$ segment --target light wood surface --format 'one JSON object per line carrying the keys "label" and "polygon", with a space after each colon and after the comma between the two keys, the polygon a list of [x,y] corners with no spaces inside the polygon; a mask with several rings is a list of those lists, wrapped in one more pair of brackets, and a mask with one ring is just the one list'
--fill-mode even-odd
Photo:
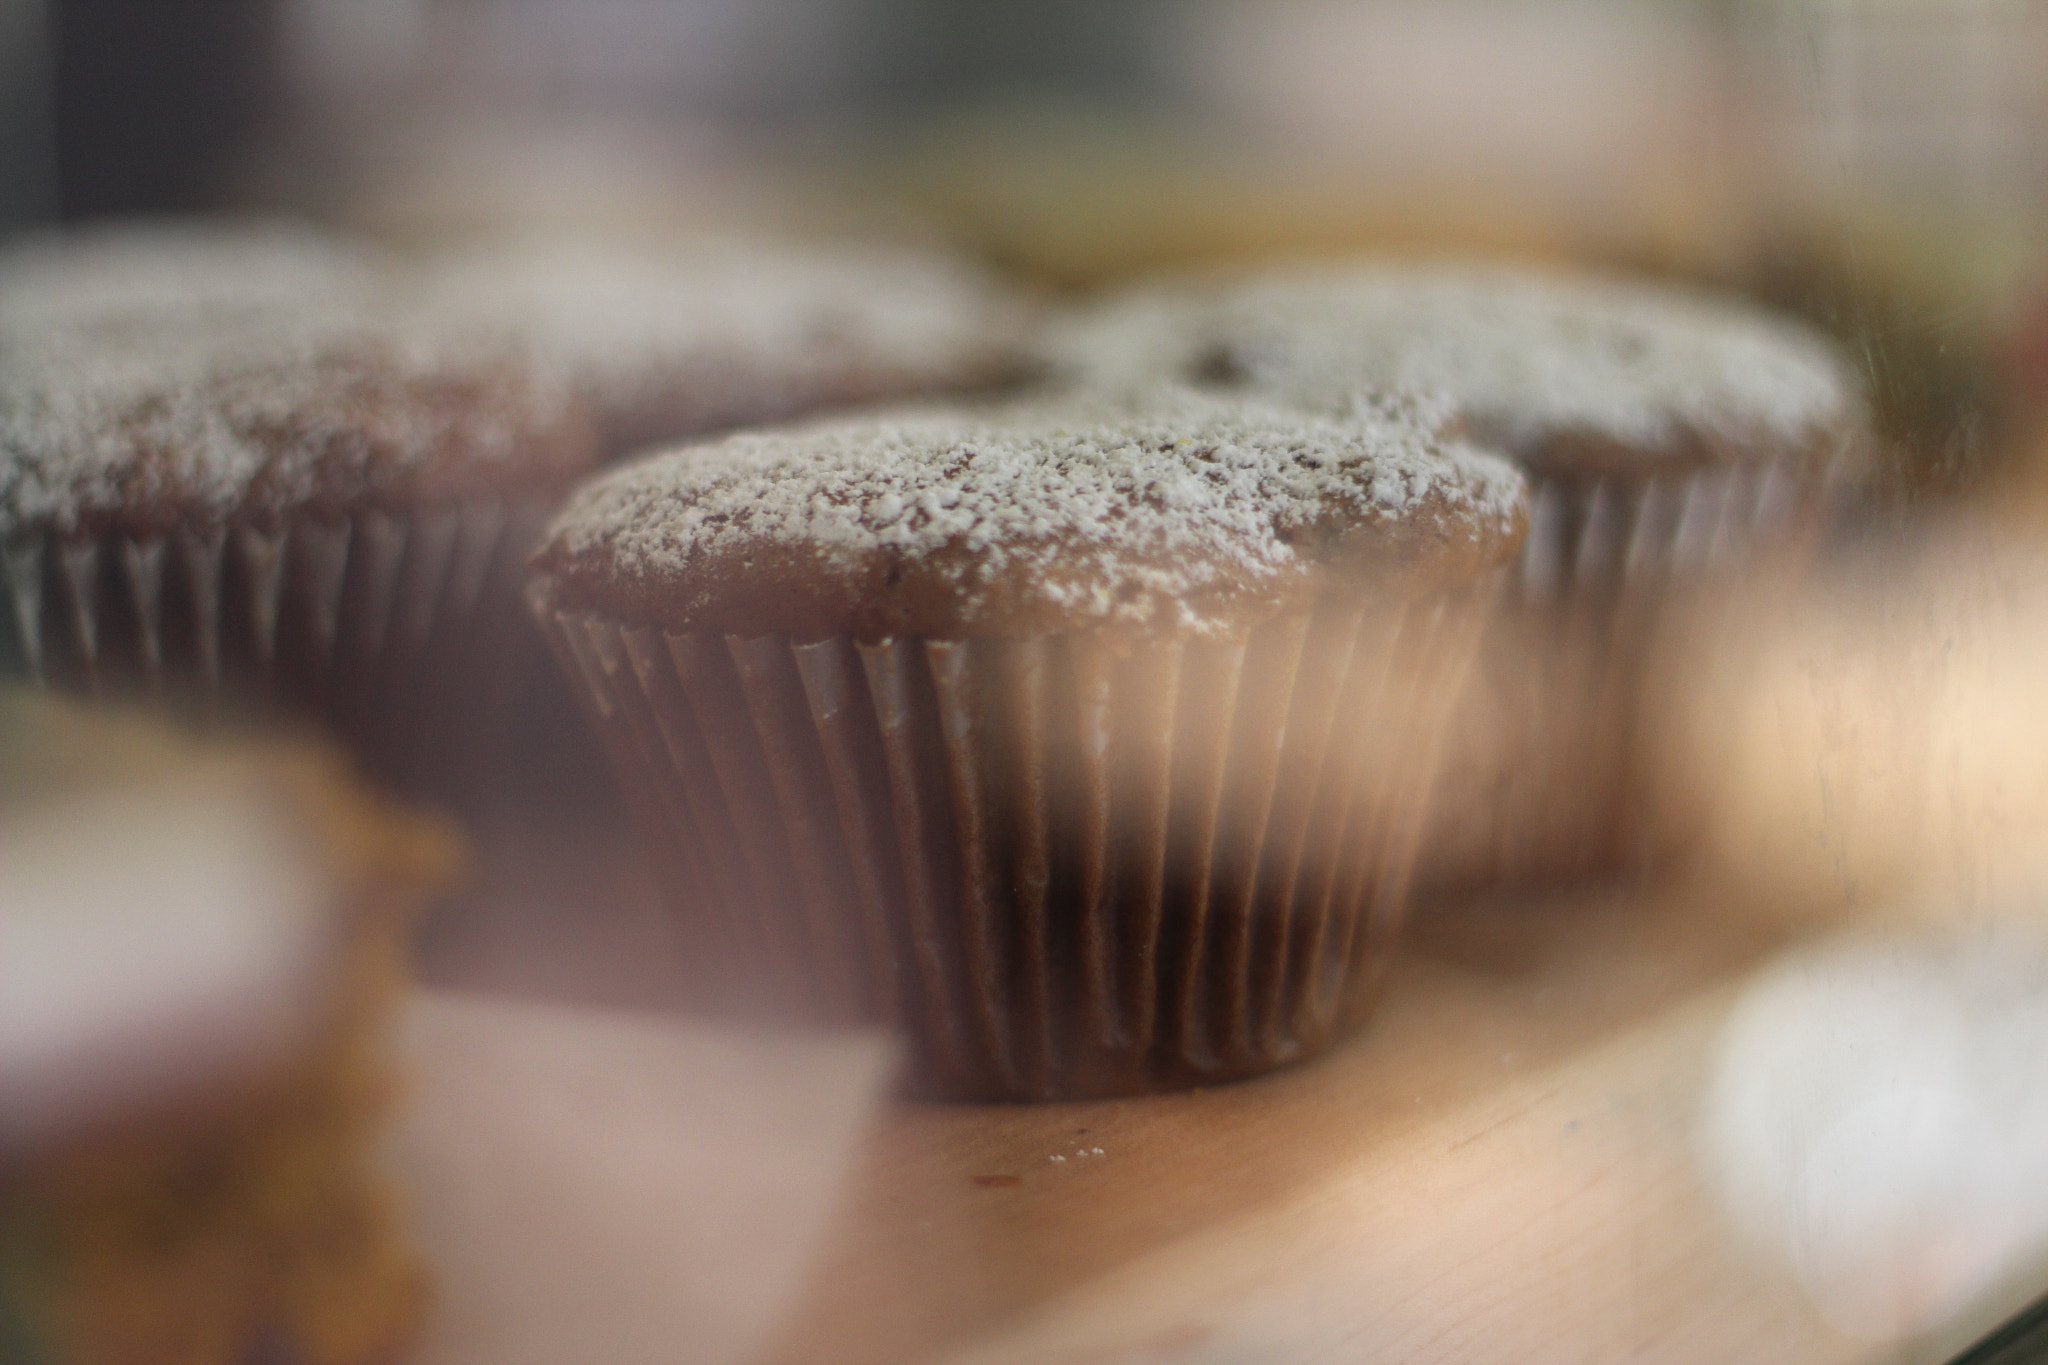
{"label": "light wood surface", "polygon": [[[1935,1338],[1876,1348],[1839,1336],[1810,1308],[1786,1262],[1747,1248],[1720,1207],[1696,1152],[1701,1088],[1723,1017],[1751,971],[1832,924],[1786,918],[1786,911],[1845,900],[1792,885],[1762,840],[1733,860],[1759,875],[1704,885],[1578,891],[1546,900],[1442,906],[1416,915],[1380,1011],[1362,1035],[1327,1059],[1258,1081],[1180,1095],[1095,1104],[1002,1107],[882,1103],[818,1217],[824,1241],[763,1358],[771,1365],[1322,1361],[1941,1362],[2048,1286],[2048,1243],[2001,1260],[1999,1282]],[[667,1008],[682,964],[631,853],[597,828],[571,867],[559,838],[518,843],[468,922],[444,924],[428,955],[438,980],[580,1003]],[[1957,818],[2039,788],[2024,734],[1977,723],[1923,771],[1878,773],[1855,790],[1907,818],[1873,824],[1872,850],[1919,865],[1932,809]],[[1812,836],[1843,817],[1843,773],[1862,774],[1887,731],[1835,720],[1797,654],[1785,685],[1821,712],[1819,749],[1778,724],[1759,741],[1812,809],[1723,795],[1723,809],[1812,814],[1807,827],[1773,813],[1751,822],[1779,842],[1799,842],[1835,879],[1866,880],[1871,860],[1843,862],[1841,838]],[[1872,681],[1915,735],[1933,697],[1972,721],[2024,712],[2037,658],[2005,647],[2006,629],[1977,631],[2009,708],[1986,710],[1949,686],[1954,623],[1942,619],[1936,666],[1908,675],[1873,664]],[[1882,1160],[1896,1124],[1863,1145],[1873,1180],[1913,1168]],[[1972,915],[1987,899],[1974,883],[1926,904]],[[1693,756],[1699,772],[1729,769],[1723,742]]]}
{"label": "light wood surface", "polygon": [[1607,1360],[1850,1360],[1855,1349],[1820,1326],[1792,1290],[1749,1265],[1697,1188],[1686,1137],[1702,1051],[1727,983],[1787,940],[1783,926],[1741,920],[1685,894],[1612,893],[1537,903],[1477,905],[1422,916],[1372,1027],[1335,1057],[1260,1081],[1190,1094],[1110,1103],[1002,1108],[898,1104],[882,1120],[802,1312],[771,1359],[781,1365],[896,1361],[946,1356],[978,1361]]}
{"label": "light wood surface", "polygon": [[392,1143],[393,1161],[405,1182],[414,1234],[435,1272],[435,1307],[413,1365],[745,1365],[785,1318],[815,1257],[832,1208],[888,1084],[895,1049],[877,1036],[779,1037],[696,1027],[665,1017],[434,992],[413,1002],[403,1031],[415,1093]]}
{"label": "light wood surface", "polygon": [[1794,1287],[1759,1272],[1734,1251],[1698,1186],[1683,1131],[1692,1068],[1713,1009],[1708,1008],[1528,1076],[1362,1149],[1297,1195],[1119,1269],[954,1360],[962,1362],[1199,1361],[1848,1361],[1862,1352],[1817,1322]]}
{"label": "light wood surface", "polygon": [[[1441,907],[1416,916],[1380,1010],[1362,1034],[1329,1058],[1257,1081],[1178,1095],[1089,1104],[978,1106],[883,1101],[836,1075],[835,1144],[763,1143],[716,1122],[678,1087],[665,1112],[644,1114],[633,1151],[727,1151],[627,1202],[650,1246],[722,1244],[708,1210],[776,1209],[778,1263],[773,1321],[762,1319],[759,1275],[731,1257],[691,1255],[692,1282],[663,1301],[658,1276],[635,1275],[657,1360],[724,1360],[692,1314],[749,1303],[746,1357],[777,1365],[973,1365],[1399,1361],[1940,1362],[2048,1283],[2048,1261],[2021,1267],[1943,1340],[1874,1349],[1835,1334],[1810,1308],[1783,1264],[1753,1257],[1715,1204],[1694,1152],[1701,1081],[1723,1014],[1751,971],[1825,925],[1796,926],[1701,887],[1580,891],[1553,899]],[[675,963],[662,916],[626,854],[595,841],[585,870],[513,869],[471,921],[440,926],[429,959],[440,984],[630,1010],[658,1029]],[[578,1181],[608,1169],[619,1123],[594,1107],[555,1155]],[[568,1251],[618,1238],[566,1204],[560,1227],[503,1228]],[[448,1170],[463,1167],[481,1103],[443,1107]],[[481,1305],[497,1272],[460,1246],[450,1250]],[[792,1115],[826,1092],[807,1082],[783,1088]],[[544,1159],[519,1148],[506,1166],[541,1174]],[[501,1095],[506,1114],[539,1100]],[[440,1363],[490,1359],[447,1349]],[[747,1282],[722,1291],[725,1270]]]}

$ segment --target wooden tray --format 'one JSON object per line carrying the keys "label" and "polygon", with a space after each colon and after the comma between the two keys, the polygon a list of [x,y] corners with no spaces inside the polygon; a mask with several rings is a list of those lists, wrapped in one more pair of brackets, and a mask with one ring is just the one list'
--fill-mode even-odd
{"label": "wooden tray", "polygon": [[[1587,892],[1549,900],[1442,908],[1417,917],[1385,1003],[1367,1032],[1331,1057],[1267,1079],[1174,1096],[1085,1104],[980,1107],[875,1100],[862,1128],[852,1124],[833,1181],[808,1178],[803,1216],[819,1224],[785,1299],[755,1309],[756,1335],[711,1354],[680,1318],[665,1341],[668,1360],[759,1359],[778,1365],[874,1365],[903,1361],[1214,1364],[1258,1361],[1943,1361],[2048,1284],[2048,1270],[2030,1266],[1940,1339],[1878,1349],[1830,1329],[1779,1265],[1751,1256],[1713,1202],[1692,1153],[1702,1069],[1737,982],[1795,938],[1784,922],[1741,916],[1700,890]],[[471,955],[469,973],[535,992],[590,999],[614,980],[625,1004],[658,1004],[659,913],[617,896],[607,917],[531,916],[553,936],[540,959],[503,951]],[[694,1217],[686,1191],[671,1190],[677,1221]],[[515,914],[495,918],[499,936],[524,921]]]}

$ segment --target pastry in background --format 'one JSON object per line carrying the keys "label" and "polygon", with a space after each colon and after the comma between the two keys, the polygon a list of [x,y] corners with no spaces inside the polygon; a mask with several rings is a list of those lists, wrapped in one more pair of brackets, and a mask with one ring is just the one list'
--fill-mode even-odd
{"label": "pastry in background", "polygon": [[1506,462],[1446,437],[1443,406],[1364,395],[1329,417],[1183,393],[1133,403],[902,412],[758,432],[654,457],[604,475],[578,492],[535,556],[534,605],[609,748],[705,963],[720,964],[730,1006],[830,1021],[882,1022],[909,1038],[916,1085],[942,1095],[1039,1099],[1137,1093],[1250,1076],[1322,1051],[1361,1017],[1390,958],[1447,711],[1468,664],[1490,573],[1512,556],[1522,530],[1523,480]]}
{"label": "pastry in background", "polygon": [[595,109],[510,109],[501,101],[478,109],[429,98],[422,101],[379,105],[348,124],[271,149],[258,173],[263,201],[302,204],[322,217],[411,249],[449,248],[519,233],[583,234],[655,240],[697,234],[797,233],[810,240],[918,234],[930,228],[845,175],[843,147],[793,155],[789,147],[766,148],[732,137],[732,131],[673,118]]}
{"label": "pastry in background", "polygon": [[0,691],[0,1324],[0,1357],[68,1365],[239,1365],[272,1358],[318,1365],[370,1365],[391,1359],[418,1325],[427,1283],[402,1234],[400,1211],[374,1155],[398,1089],[385,1032],[402,994],[410,921],[455,865],[447,835],[371,801],[327,752],[252,742],[200,744],[136,717],[94,713],[43,695]]}
{"label": "pastry in background", "polygon": [[[1390,166],[1274,138],[1271,128],[1215,117],[1215,110],[1171,105],[1149,114],[1124,104],[1011,100],[970,109],[905,145],[883,149],[866,169],[875,195],[898,201],[969,249],[1023,279],[1061,290],[1096,289],[1168,270],[1255,265],[1316,254],[1429,251],[1469,253],[1536,263],[1624,266],[1677,274],[1718,275],[1747,254],[1756,230],[1753,188],[1726,163],[1706,169],[1695,149],[1651,175],[1629,177],[1582,194],[1555,176],[1459,173],[1447,159]],[[1263,22],[1263,6],[1246,6],[1251,23]]]}
{"label": "pastry in background", "polygon": [[1022,375],[1023,303],[986,272],[941,252],[895,245],[773,243],[735,236],[644,237],[563,235],[502,241],[449,251],[428,260],[417,283],[417,304],[434,328],[522,350],[548,375],[587,397],[600,415],[608,454],[616,456],[652,441],[683,438],[824,409],[1000,385]]}
{"label": "pastry in background", "polygon": [[1812,543],[1870,458],[1858,378],[1819,334],[1733,301],[1631,280],[1468,263],[1365,260],[1165,280],[1111,294],[1052,329],[1053,369],[1075,388],[1115,392],[1162,382],[1329,411],[1361,386],[1398,385],[1446,393],[1473,439],[1511,455],[1531,476],[1530,530],[1456,723],[1418,876],[1436,894],[1530,886],[1616,870],[1632,853],[1641,652],[1646,627],[1670,592],[1723,568]]}

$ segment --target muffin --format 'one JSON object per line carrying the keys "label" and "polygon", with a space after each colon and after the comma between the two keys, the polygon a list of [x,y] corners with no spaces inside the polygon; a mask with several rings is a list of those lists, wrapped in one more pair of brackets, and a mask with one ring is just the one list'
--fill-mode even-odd
{"label": "muffin", "polygon": [[599,411],[609,452],[832,408],[997,385],[1021,372],[1023,311],[1018,300],[962,260],[908,247],[848,244],[814,246],[714,237],[646,241],[569,237],[497,243],[427,262],[417,283],[419,307],[436,325],[493,342],[512,341],[526,348],[548,372],[582,391]]}
{"label": "muffin", "polygon": [[1045,1098],[1134,1093],[1243,1077],[1316,1053],[1361,1016],[1391,951],[1446,710],[1468,661],[1489,569],[1512,556],[1522,530],[1522,479],[1501,459],[1444,438],[1442,404],[1363,395],[1328,417],[1184,396],[1129,405],[910,412],[756,433],[651,457],[580,490],[536,551],[532,601],[604,738],[725,1006],[840,1022],[883,1021],[908,1038],[918,1089],[953,1096]]}
{"label": "muffin", "polygon": [[449,735],[489,716],[522,648],[544,664],[517,607],[521,558],[569,485],[596,460],[596,428],[576,397],[514,356],[477,350],[369,313],[344,310],[223,320],[162,316],[52,333],[0,355],[0,667],[71,691],[162,694],[203,706],[282,705],[333,720],[381,765],[440,767]]}
{"label": "muffin", "polygon": [[1132,288],[1061,325],[1049,346],[1067,383],[1115,391],[1172,379],[1215,392],[1245,393],[1317,411],[1364,383],[1424,384],[1451,395],[1469,435],[1516,458],[1532,479],[1529,533],[1458,722],[1419,874],[1427,889],[1449,892],[1568,879],[1625,865],[1638,841],[1630,825],[1644,620],[1676,585],[1695,583],[1709,570],[1808,545],[1859,475],[1869,450],[1857,381],[1826,342],[1799,326],[1736,304],[1648,284],[1475,265],[1373,262],[1324,265]]}
{"label": "muffin", "polygon": [[372,803],[325,752],[250,743],[200,745],[138,718],[91,715],[67,702],[0,691],[0,1094],[0,1356],[13,1363],[243,1365],[258,1359],[360,1365],[392,1359],[417,1325],[427,1280],[403,1236],[399,1206],[374,1157],[396,1088],[384,1032],[401,994],[409,920],[453,868],[453,849],[440,830]]}

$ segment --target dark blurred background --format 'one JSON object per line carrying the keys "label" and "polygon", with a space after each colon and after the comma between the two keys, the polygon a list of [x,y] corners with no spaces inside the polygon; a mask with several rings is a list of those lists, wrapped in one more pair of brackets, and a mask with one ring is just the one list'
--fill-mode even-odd
{"label": "dark blurred background", "polygon": [[592,120],[667,125],[740,140],[902,135],[1006,108],[1171,125],[1273,156],[1322,158],[1326,169],[1451,179],[1480,175],[1584,181],[1599,174],[1672,176],[1725,156],[1804,181],[1807,191],[1870,193],[1950,209],[2038,203],[2047,172],[2038,135],[2048,61],[2041,5],[2028,0],[931,0],[0,0],[11,181],[50,189],[17,195],[16,216],[179,210],[241,199],[263,157],[287,154],[356,154],[436,118]]}
{"label": "dark blurred background", "polygon": [[2011,406],[2009,357],[2037,352],[2048,162],[2048,5],[2026,0],[0,0],[0,224],[226,208],[284,211],[403,240],[547,225],[662,232],[706,226],[941,235],[1049,288],[1073,288],[1185,262],[1336,250],[1427,247],[1619,265],[1737,288],[1822,321],[1864,353],[1916,487],[1967,482]]}

